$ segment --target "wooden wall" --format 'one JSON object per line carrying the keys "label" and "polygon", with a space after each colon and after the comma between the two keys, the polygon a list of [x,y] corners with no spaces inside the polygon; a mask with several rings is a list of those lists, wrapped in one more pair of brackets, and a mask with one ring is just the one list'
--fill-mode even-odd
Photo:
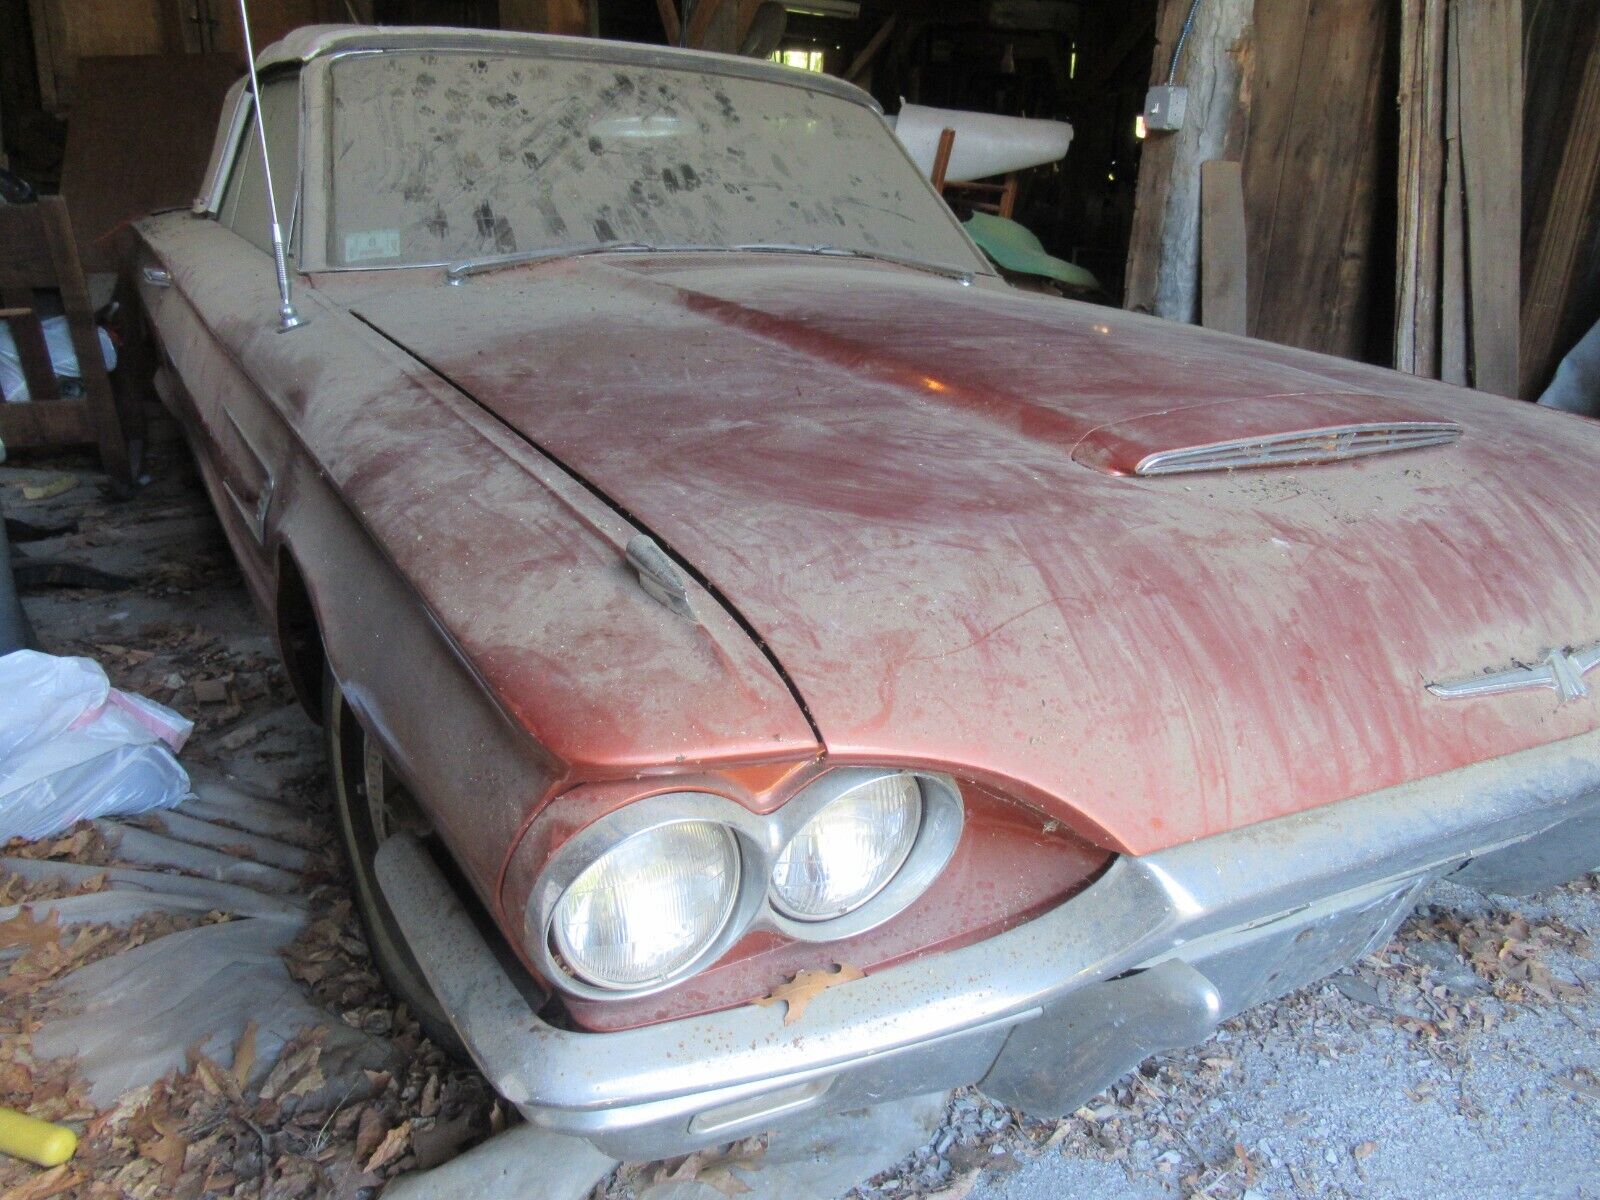
{"label": "wooden wall", "polygon": [[[28,0],[39,78],[41,102],[46,111],[64,114],[70,110],[78,60],[85,58],[140,55],[220,53],[243,59],[243,44],[236,0]],[[350,20],[344,0],[251,0],[252,36],[258,49],[300,25]]]}
{"label": "wooden wall", "polygon": [[[1374,304],[1389,266],[1381,246],[1380,180],[1392,153],[1392,93],[1391,0],[1255,0],[1244,5],[1225,38],[1208,37],[1198,21],[1180,64],[1177,81],[1191,86],[1189,120],[1211,123],[1211,137],[1186,129],[1148,135],[1140,164],[1139,195],[1129,253],[1127,307],[1180,319],[1195,319],[1192,303],[1173,305],[1167,298],[1172,272],[1193,277],[1198,249],[1200,163],[1217,157],[1242,163],[1247,239],[1247,332],[1253,336],[1350,357],[1367,357]],[[1184,0],[1162,0],[1151,80],[1164,82],[1174,44],[1190,5]],[[1230,67],[1206,76],[1206,58]],[[1197,110],[1197,97],[1208,97],[1205,110]]]}
{"label": "wooden wall", "polygon": [[1534,399],[1547,385],[1561,357],[1600,317],[1600,4],[1592,0],[1524,0],[1525,81],[1523,186],[1521,395]]}
{"label": "wooden wall", "polygon": [[1391,261],[1377,243],[1381,173],[1391,132],[1392,90],[1384,86],[1389,73],[1391,0],[1257,0],[1254,35],[1255,58],[1242,160],[1248,235],[1248,330],[1251,336],[1353,358],[1366,356],[1376,275],[1387,279]]}

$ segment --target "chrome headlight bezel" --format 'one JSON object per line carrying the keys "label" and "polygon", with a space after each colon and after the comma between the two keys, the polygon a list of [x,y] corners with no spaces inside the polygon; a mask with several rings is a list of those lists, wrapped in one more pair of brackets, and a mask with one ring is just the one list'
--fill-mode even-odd
{"label": "chrome headlight bezel", "polygon": [[[959,788],[949,776],[929,771],[849,766],[824,772],[771,814],[756,814],[727,798],[704,792],[672,792],[641,798],[589,824],[559,849],[530,892],[524,914],[526,948],[540,974],[569,994],[590,999],[617,999],[644,996],[670,988],[706,968],[752,929],[773,929],[799,942],[825,942],[856,936],[890,920],[924,893],[950,861],[960,840],[965,814]],[[728,918],[702,949],[669,976],[632,989],[597,986],[573,974],[553,950],[552,927],[561,898],[583,872],[628,838],[686,820],[720,824],[732,834],[739,853],[739,882]],[[875,778],[905,773],[916,777],[922,798],[921,818],[915,839],[897,871],[876,893],[846,914],[824,919],[794,919],[775,906],[769,893],[773,868],[780,853],[809,821],[834,801]]]}

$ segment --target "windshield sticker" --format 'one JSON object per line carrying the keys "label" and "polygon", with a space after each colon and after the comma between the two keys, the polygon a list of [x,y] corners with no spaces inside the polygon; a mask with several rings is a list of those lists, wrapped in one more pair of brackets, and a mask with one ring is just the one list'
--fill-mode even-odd
{"label": "windshield sticker", "polygon": [[351,263],[368,260],[398,258],[401,252],[400,233],[398,229],[378,229],[346,233],[344,240],[344,262]]}

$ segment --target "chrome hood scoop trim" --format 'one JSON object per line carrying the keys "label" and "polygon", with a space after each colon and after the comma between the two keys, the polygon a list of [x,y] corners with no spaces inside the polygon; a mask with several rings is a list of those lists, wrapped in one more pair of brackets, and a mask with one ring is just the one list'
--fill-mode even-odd
{"label": "chrome hood scoop trim", "polygon": [[1147,454],[1135,466],[1134,475],[1145,476],[1332,462],[1363,456],[1446,445],[1458,440],[1463,427],[1451,422],[1404,421],[1338,425],[1305,431],[1223,441]]}
{"label": "chrome hood scoop trim", "polygon": [[1073,449],[1074,461],[1106,474],[1139,477],[1333,463],[1367,456],[1450,445],[1461,437],[1464,427],[1420,406],[1369,392],[1291,392],[1177,406],[1100,425],[1086,433]]}

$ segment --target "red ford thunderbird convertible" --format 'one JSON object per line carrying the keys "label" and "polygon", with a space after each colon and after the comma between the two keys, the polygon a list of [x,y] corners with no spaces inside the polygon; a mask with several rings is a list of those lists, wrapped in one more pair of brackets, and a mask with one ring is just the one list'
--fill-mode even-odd
{"label": "red ford thunderbird convertible", "polygon": [[[1537,889],[1600,864],[1600,424],[1307,353],[1015,291],[998,279],[860,90],[750,59],[529,35],[344,27],[303,30],[259,56],[259,112],[247,85],[231,94],[195,210],[142,221],[138,284],[162,353],[157,386],[186,429],[221,519],[304,704],[327,730],[338,809],[371,942],[393,986],[534,1122],[632,1159],[662,1156],[886,1099],[967,1084],[1039,1116],[1067,1113],[1151,1052],[1199,1042],[1233,1013],[1330,973],[1382,942],[1439,876],[1505,892]],[[283,294],[273,267],[274,226],[287,249]]]}

